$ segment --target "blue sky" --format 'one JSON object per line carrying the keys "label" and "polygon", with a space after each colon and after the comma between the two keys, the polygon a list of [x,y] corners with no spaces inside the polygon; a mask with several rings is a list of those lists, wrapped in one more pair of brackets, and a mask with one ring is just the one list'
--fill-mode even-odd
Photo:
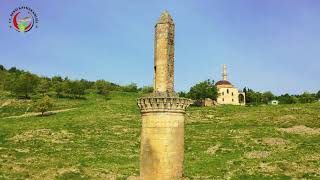
{"label": "blue sky", "polygon": [[[103,79],[122,84],[136,82],[139,86],[152,84],[153,74],[153,50],[154,26],[162,11],[168,10],[176,23],[175,50],[175,91],[187,90],[195,83],[209,78],[217,81],[221,79],[222,65],[228,64],[229,80],[240,89],[246,86],[259,91],[271,91],[276,94],[287,93],[300,93],[306,91],[315,92],[320,90],[320,80],[319,76],[320,64],[320,1],[314,0],[260,0],[195,0],[165,1],[145,0],[141,1],[123,0],[98,0],[94,1],[76,0],[72,1],[60,0],[1,0],[0,7],[0,63],[8,67],[15,66],[45,76],[62,75],[74,79],[79,79],[83,78],[91,80]],[[34,9],[39,17],[39,27],[25,34],[19,33],[9,28],[8,20],[12,9],[22,5],[26,5]]]}

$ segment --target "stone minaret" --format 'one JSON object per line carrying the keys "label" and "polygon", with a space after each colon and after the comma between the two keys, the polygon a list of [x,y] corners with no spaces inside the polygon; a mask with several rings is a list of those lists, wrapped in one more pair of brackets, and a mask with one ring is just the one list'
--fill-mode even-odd
{"label": "stone minaret", "polygon": [[138,99],[138,103],[142,116],[141,144],[140,161],[140,178],[143,180],[169,180],[182,178],[183,171],[184,149],[184,114],[191,101],[188,99],[178,97],[174,92],[174,24],[172,19],[168,12],[165,11],[161,16],[155,27],[154,64],[154,92],[148,96]]}
{"label": "stone minaret", "polygon": [[174,91],[174,32],[175,26],[171,17],[166,10],[161,16],[155,26],[155,33],[154,56],[154,90],[160,93],[166,93],[164,92],[170,93]]}
{"label": "stone minaret", "polygon": [[226,81],[227,81],[227,67],[224,63],[223,68],[223,80]]}

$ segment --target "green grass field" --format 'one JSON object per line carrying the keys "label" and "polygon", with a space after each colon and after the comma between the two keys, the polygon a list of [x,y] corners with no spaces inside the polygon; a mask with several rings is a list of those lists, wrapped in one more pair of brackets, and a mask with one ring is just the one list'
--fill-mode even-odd
{"label": "green grass field", "polygon": [[[139,175],[140,114],[135,102],[139,94],[131,93],[113,93],[107,98],[93,94],[87,95],[86,100],[55,99],[55,110],[66,110],[50,116],[41,117],[37,116],[19,116],[33,111],[30,101],[0,99],[0,179],[128,179],[133,179]],[[184,176],[189,179],[320,179],[320,103],[302,104],[291,105],[242,107],[238,106],[200,107],[190,107],[186,115]]]}

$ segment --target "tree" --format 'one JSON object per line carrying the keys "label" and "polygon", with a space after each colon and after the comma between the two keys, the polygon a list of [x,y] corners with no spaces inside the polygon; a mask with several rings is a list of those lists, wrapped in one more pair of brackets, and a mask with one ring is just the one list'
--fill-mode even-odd
{"label": "tree", "polygon": [[93,88],[94,84],[95,83],[84,79],[81,79],[80,82],[85,89],[89,89]]}
{"label": "tree", "polygon": [[29,95],[34,92],[37,86],[39,81],[37,76],[32,74],[28,72],[21,74],[17,80],[13,85],[13,91],[16,96],[24,96],[25,98],[29,98]]}
{"label": "tree", "polygon": [[190,88],[190,90],[188,94],[189,97],[196,100],[201,99],[209,98],[213,99],[217,99],[217,97],[218,95],[216,86],[214,85],[214,81],[210,81],[208,78],[208,80],[201,82],[197,84]]}
{"label": "tree", "polygon": [[117,84],[110,82],[106,81],[107,85],[107,90],[110,91],[117,91],[121,90],[121,87]]}
{"label": "tree", "polygon": [[319,101],[320,97],[320,90],[319,90],[316,95],[316,97]]}
{"label": "tree", "polygon": [[256,92],[253,90],[248,88],[246,94],[245,92],[246,98],[246,103],[249,104],[259,104],[261,103],[262,95],[260,92]]}
{"label": "tree", "polygon": [[179,92],[178,93],[179,97],[187,98],[187,96],[188,94],[182,91],[181,91]]}
{"label": "tree", "polygon": [[134,83],[129,83],[131,84],[122,87],[122,91],[127,92],[137,92],[138,90],[138,88],[136,84]]}
{"label": "tree", "polygon": [[299,98],[298,98],[295,96],[291,96],[291,102],[294,104],[299,103]]}
{"label": "tree", "polygon": [[51,78],[51,81],[54,83],[59,82],[63,82],[63,80],[61,76],[55,76]]}
{"label": "tree", "polygon": [[308,92],[304,92],[300,97],[300,102],[303,103],[310,103],[315,101],[315,96],[314,96]]}
{"label": "tree", "polygon": [[80,81],[76,80],[77,81],[72,81],[71,84],[71,93],[75,99],[75,97],[81,98],[80,97],[85,94],[85,87]]}
{"label": "tree", "polygon": [[71,81],[67,79],[65,79],[62,83],[61,87],[62,85],[62,92],[66,95],[68,96],[71,95],[71,88],[72,84],[71,86]]}
{"label": "tree", "polygon": [[243,90],[244,93],[247,93],[247,89],[246,86]]}
{"label": "tree", "polygon": [[11,74],[9,72],[5,78],[4,76],[3,86],[3,90],[8,91],[10,91],[11,94],[14,94],[14,89],[16,85],[18,78],[19,77],[15,74]]}
{"label": "tree", "polygon": [[6,71],[5,67],[2,65],[0,65],[0,71]]}
{"label": "tree", "polygon": [[107,88],[108,86],[106,81],[104,80],[97,80],[95,83],[96,90],[98,94],[105,95],[107,95],[109,92]]}
{"label": "tree", "polygon": [[261,98],[261,102],[265,104],[266,104],[272,100],[274,99],[274,94],[273,96],[272,92],[268,91],[263,93],[262,92]]}
{"label": "tree", "polygon": [[8,77],[7,78],[7,73],[4,71],[0,71],[0,90],[4,90],[5,88],[5,82]]}
{"label": "tree", "polygon": [[56,92],[56,96],[59,97],[61,97],[63,90],[63,84],[62,86],[63,83],[58,81],[54,83],[53,87],[55,92]]}
{"label": "tree", "polygon": [[47,93],[48,93],[51,87],[51,84],[49,80],[45,78],[41,79],[37,88],[37,92],[43,95],[43,96]]}
{"label": "tree", "polygon": [[12,67],[7,71],[11,73],[15,73],[19,71],[19,69],[18,71],[16,67]]}
{"label": "tree", "polygon": [[144,94],[151,93],[153,92],[153,87],[151,86],[143,86],[140,90],[140,92]]}
{"label": "tree", "polygon": [[36,108],[40,113],[41,111],[41,116],[43,116],[45,112],[49,111],[53,106],[53,101],[50,97],[46,95],[47,96],[45,96],[41,99],[39,99],[36,103]]}
{"label": "tree", "polygon": [[8,70],[6,71],[12,74],[15,74],[20,75],[26,72],[22,71],[24,70],[20,70],[15,67],[12,67]]}

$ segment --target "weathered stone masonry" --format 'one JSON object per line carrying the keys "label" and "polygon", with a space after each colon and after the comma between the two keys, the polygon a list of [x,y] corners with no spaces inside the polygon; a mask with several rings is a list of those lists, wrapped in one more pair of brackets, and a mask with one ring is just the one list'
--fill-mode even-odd
{"label": "weathered stone masonry", "polygon": [[191,102],[189,99],[179,98],[174,92],[174,24],[172,19],[168,12],[164,12],[161,16],[155,27],[155,35],[154,74],[154,92],[148,97],[138,99],[138,103],[142,116],[141,146],[140,159],[140,178],[144,180],[155,180],[178,179],[182,178],[183,171],[184,149],[184,116],[186,109]]}

